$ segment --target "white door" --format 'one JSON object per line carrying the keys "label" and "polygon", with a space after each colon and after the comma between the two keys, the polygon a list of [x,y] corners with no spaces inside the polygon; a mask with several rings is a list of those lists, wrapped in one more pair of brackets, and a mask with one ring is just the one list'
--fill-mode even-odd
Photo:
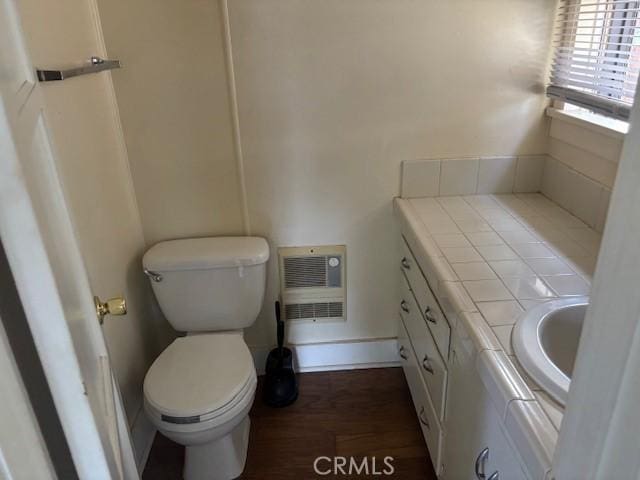
{"label": "white door", "polygon": [[[14,357],[2,322],[0,322],[0,391],[2,391],[2,408],[0,408],[0,458],[0,478],[16,480],[21,479],[42,479],[55,477],[55,473],[38,424],[30,404],[29,399]],[[30,449],[25,449],[23,445],[31,445]]]}
{"label": "white door", "polygon": [[27,54],[14,0],[0,0],[0,234],[34,339],[79,477],[95,479],[138,478],[119,393],[110,367],[107,349],[97,318],[88,279],[56,170],[42,94]]}

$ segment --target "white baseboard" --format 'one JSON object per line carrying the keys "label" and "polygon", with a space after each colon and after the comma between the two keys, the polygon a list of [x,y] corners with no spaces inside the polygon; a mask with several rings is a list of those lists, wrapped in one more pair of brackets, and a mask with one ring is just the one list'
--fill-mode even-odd
{"label": "white baseboard", "polygon": [[143,410],[142,406],[137,415],[131,428],[131,437],[133,445],[136,463],[141,476],[144,470],[156,433],[156,429],[147,417]]}
{"label": "white baseboard", "polygon": [[[397,352],[397,339],[393,338],[383,339],[365,340],[296,345],[289,346],[294,352],[294,359],[296,371],[301,372],[330,371],[371,368],[396,367],[400,365]],[[256,369],[259,375],[264,374],[266,358],[273,347],[250,347],[253,356]]]}

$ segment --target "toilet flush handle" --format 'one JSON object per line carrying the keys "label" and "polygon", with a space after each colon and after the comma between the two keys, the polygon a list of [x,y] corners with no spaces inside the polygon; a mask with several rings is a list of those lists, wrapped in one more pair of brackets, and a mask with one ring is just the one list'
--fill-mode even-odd
{"label": "toilet flush handle", "polygon": [[144,269],[144,273],[155,282],[161,282],[163,278],[161,274],[147,269]]}

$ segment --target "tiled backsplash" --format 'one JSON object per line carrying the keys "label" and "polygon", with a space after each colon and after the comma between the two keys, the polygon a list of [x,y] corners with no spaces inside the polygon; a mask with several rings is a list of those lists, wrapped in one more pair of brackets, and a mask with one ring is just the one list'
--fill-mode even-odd
{"label": "tiled backsplash", "polygon": [[546,158],[541,189],[542,193],[599,232],[603,232],[609,205],[611,191],[608,187],[591,179],[552,157]]}
{"label": "tiled backsplash", "polygon": [[524,156],[485,157],[477,158],[441,159],[413,160],[403,162],[402,171],[402,191],[401,196],[405,198],[438,196],[501,193],[522,193],[539,192],[541,188],[546,156],[542,155]]}
{"label": "tiled backsplash", "polygon": [[606,219],[611,190],[605,186],[572,169],[563,163],[547,155],[519,156],[412,160],[402,162],[401,196],[405,198],[504,193],[533,193],[540,192],[570,212],[597,231],[602,232]]}

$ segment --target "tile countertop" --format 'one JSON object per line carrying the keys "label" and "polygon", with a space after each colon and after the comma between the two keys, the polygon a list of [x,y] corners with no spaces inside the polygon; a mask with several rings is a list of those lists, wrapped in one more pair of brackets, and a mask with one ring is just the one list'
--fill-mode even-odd
{"label": "tile countertop", "polygon": [[540,194],[508,194],[395,199],[395,209],[403,235],[428,279],[451,324],[465,345],[473,346],[477,355],[477,368],[497,408],[503,415],[505,426],[534,479],[548,476],[564,409],[527,377],[518,364],[511,347],[511,333],[518,316],[524,311],[551,298],[588,295],[600,245],[600,235],[574,216]]}

